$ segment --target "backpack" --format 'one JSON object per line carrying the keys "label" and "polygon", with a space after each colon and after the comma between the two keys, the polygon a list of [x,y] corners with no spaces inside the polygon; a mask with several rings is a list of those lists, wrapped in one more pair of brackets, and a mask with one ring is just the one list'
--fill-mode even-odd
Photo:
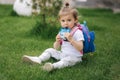
{"label": "backpack", "polygon": [[94,52],[95,50],[94,39],[95,41],[95,35],[94,31],[89,31],[88,27],[87,26],[86,21],[84,21],[83,24],[79,24],[78,22],[77,27],[77,28],[73,30],[71,34],[73,35],[75,32],[75,31],[79,29],[80,30],[82,30],[84,38],[83,47],[84,45],[83,49],[83,53],[85,53]]}

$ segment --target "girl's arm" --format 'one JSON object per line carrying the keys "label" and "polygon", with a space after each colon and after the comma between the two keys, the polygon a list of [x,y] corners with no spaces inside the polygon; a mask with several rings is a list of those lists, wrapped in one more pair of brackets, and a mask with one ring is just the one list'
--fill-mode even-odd
{"label": "girl's arm", "polygon": [[78,41],[76,41],[73,39],[71,34],[70,33],[66,33],[65,36],[72,45],[79,51],[83,50],[83,41],[82,40]]}
{"label": "girl's arm", "polygon": [[83,50],[83,41],[82,40],[78,41],[76,41],[72,39],[71,41],[70,39],[70,43],[79,51]]}

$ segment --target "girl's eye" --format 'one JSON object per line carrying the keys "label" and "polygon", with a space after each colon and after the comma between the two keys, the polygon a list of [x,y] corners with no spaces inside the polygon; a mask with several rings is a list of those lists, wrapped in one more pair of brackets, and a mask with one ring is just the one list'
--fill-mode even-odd
{"label": "girl's eye", "polygon": [[69,23],[71,20],[72,19],[68,19]]}
{"label": "girl's eye", "polygon": [[63,22],[65,22],[65,20],[60,20]]}

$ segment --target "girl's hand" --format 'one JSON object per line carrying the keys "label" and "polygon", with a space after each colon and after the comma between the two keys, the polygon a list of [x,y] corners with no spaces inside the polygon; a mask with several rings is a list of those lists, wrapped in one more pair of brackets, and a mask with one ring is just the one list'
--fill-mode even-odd
{"label": "girl's hand", "polygon": [[56,36],[56,42],[60,42],[61,40],[61,38],[59,34]]}
{"label": "girl's hand", "polygon": [[54,42],[53,47],[56,49],[58,49],[60,46],[61,39],[59,33],[56,37],[56,41]]}
{"label": "girl's hand", "polygon": [[67,32],[66,34],[65,32],[65,36],[70,43],[73,39],[71,34]]}

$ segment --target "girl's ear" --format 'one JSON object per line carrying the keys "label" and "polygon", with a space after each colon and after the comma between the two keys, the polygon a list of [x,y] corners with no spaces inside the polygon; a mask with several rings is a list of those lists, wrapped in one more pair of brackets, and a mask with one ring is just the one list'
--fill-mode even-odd
{"label": "girl's ear", "polygon": [[76,18],[75,23],[78,23],[78,19],[77,20]]}
{"label": "girl's ear", "polygon": [[75,21],[77,24],[78,22],[79,17],[77,17]]}

